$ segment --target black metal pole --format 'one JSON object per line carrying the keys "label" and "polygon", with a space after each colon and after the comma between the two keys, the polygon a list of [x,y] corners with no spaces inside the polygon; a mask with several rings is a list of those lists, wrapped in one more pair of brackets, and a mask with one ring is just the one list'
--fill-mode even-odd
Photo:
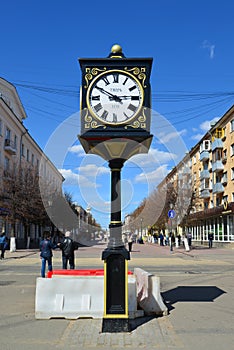
{"label": "black metal pole", "polygon": [[102,332],[129,332],[128,303],[128,275],[127,262],[130,258],[130,255],[124,246],[122,239],[121,205],[121,170],[125,161],[121,159],[115,159],[108,162],[111,172],[111,219],[109,227],[110,229],[110,236],[107,248],[102,252],[102,258],[104,261],[104,268],[105,272],[104,277],[104,313],[102,327]]}

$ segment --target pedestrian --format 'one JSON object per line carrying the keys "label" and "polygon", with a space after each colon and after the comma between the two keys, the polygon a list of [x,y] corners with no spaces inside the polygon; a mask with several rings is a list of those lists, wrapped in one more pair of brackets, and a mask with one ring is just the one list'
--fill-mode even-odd
{"label": "pedestrian", "polygon": [[160,242],[160,246],[163,246],[164,244],[164,236],[162,232],[161,231],[159,236]]}
{"label": "pedestrian", "polygon": [[7,247],[8,241],[6,237],[5,232],[3,232],[0,236],[0,246],[1,254],[0,259],[4,259],[4,257],[5,251]]}
{"label": "pedestrian", "polygon": [[131,233],[128,237],[128,244],[129,252],[133,251],[132,250],[133,240],[133,236]]}
{"label": "pedestrian", "polygon": [[178,246],[182,245],[181,244],[181,235],[179,234],[177,235],[178,241]]}
{"label": "pedestrian", "polygon": [[212,248],[213,244],[214,235],[213,232],[209,232],[208,234],[209,248]]}
{"label": "pedestrian", "polygon": [[67,269],[68,261],[69,263],[70,269],[75,269],[75,256],[74,252],[77,248],[78,250],[78,243],[72,240],[70,236],[71,235],[70,231],[66,231],[64,238],[62,242],[58,244],[59,247],[62,251],[62,267],[63,269]]}
{"label": "pedestrian", "polygon": [[46,262],[48,265],[48,270],[51,271],[52,271],[52,258],[53,254],[52,253],[52,249],[56,249],[57,247],[57,245],[53,244],[51,241],[51,235],[49,231],[45,231],[43,235],[43,241],[42,239],[40,243],[40,247],[41,267],[41,277],[45,278]]}
{"label": "pedestrian", "polygon": [[189,231],[187,235],[187,237],[189,248],[191,248],[192,242],[192,235],[190,231]]}

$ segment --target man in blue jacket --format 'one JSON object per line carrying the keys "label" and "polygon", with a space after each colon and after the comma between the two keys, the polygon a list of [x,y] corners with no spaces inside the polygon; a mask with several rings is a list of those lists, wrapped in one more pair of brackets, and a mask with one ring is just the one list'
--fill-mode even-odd
{"label": "man in blue jacket", "polygon": [[8,244],[7,239],[4,231],[0,236],[0,246],[1,254],[0,259],[4,259],[4,256],[7,245]]}
{"label": "man in blue jacket", "polygon": [[54,245],[51,241],[51,236],[49,231],[45,231],[44,234],[44,238],[40,243],[40,255],[42,263],[41,268],[41,277],[45,277],[46,262],[47,262],[49,271],[52,271],[52,257],[53,255],[51,250],[57,248],[57,245]]}

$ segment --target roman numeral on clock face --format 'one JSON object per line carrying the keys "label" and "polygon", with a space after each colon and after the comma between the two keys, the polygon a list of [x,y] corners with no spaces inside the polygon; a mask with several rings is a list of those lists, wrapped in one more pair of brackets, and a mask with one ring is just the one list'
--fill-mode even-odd
{"label": "roman numeral on clock face", "polygon": [[104,80],[106,86],[110,84],[110,83],[107,77],[105,75],[102,79]]}
{"label": "roman numeral on clock face", "polygon": [[93,96],[90,98],[94,101],[99,101],[100,99],[100,95],[96,95],[98,96]]}
{"label": "roman numeral on clock face", "polygon": [[102,107],[101,103],[98,103],[98,104],[94,106],[95,111],[98,112],[102,109]]}
{"label": "roman numeral on clock face", "polygon": [[129,104],[128,109],[134,112],[137,110],[137,107],[131,104]]}
{"label": "roman numeral on clock face", "polygon": [[106,119],[108,115],[108,113],[105,109],[101,116],[102,119]]}
{"label": "roman numeral on clock face", "polygon": [[136,89],[136,85],[134,85],[128,89],[130,90],[128,91],[134,91],[132,90]]}
{"label": "roman numeral on clock face", "polygon": [[123,85],[125,85],[128,79],[128,78],[127,76],[123,83]]}
{"label": "roman numeral on clock face", "polygon": [[118,83],[119,81],[119,74],[117,73],[113,73],[113,81],[114,83]]}

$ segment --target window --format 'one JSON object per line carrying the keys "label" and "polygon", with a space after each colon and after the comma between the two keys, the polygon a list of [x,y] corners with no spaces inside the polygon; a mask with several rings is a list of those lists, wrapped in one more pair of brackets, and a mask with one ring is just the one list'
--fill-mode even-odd
{"label": "window", "polygon": [[8,172],[10,169],[10,161],[8,157],[5,157],[4,162],[4,170]]}
{"label": "window", "polygon": [[34,164],[34,154],[32,154],[31,161],[32,164]]}
{"label": "window", "polygon": [[23,156],[24,158],[25,154],[25,147],[23,143],[21,146],[21,156]]}
{"label": "window", "polygon": [[234,154],[234,144],[232,144],[231,147],[231,156],[233,156]]}
{"label": "window", "polygon": [[234,130],[234,118],[231,122],[230,120],[230,132],[233,132]]}
{"label": "window", "polygon": [[222,183],[225,184],[226,184],[228,180],[227,176],[228,178],[227,172],[224,172],[222,178]]}
{"label": "window", "polygon": [[14,137],[14,148],[17,150],[18,139],[16,134]]}
{"label": "window", "polygon": [[228,196],[226,195],[224,196],[223,197],[222,203],[228,202]]}
{"label": "window", "polygon": [[234,191],[232,194],[232,202],[234,202]]}
{"label": "window", "polygon": [[9,140],[11,139],[11,130],[8,128],[6,128],[5,137],[8,141]]}
{"label": "window", "polygon": [[203,164],[203,170],[208,170],[209,168],[209,161],[205,162]]}
{"label": "window", "polygon": [[210,140],[204,140],[202,144],[200,146],[200,152],[205,151],[210,151]]}
{"label": "window", "polygon": [[223,150],[223,160],[226,160],[227,158],[227,150],[225,150],[227,149]]}
{"label": "window", "polygon": [[194,155],[193,158],[193,163],[196,164],[196,155]]}
{"label": "window", "polygon": [[29,161],[29,149],[27,149],[26,158],[27,161]]}
{"label": "window", "polygon": [[231,180],[234,180],[234,168],[232,168],[231,171]]}
{"label": "window", "polygon": [[0,118],[0,137],[2,134],[2,130],[3,126],[2,121]]}

